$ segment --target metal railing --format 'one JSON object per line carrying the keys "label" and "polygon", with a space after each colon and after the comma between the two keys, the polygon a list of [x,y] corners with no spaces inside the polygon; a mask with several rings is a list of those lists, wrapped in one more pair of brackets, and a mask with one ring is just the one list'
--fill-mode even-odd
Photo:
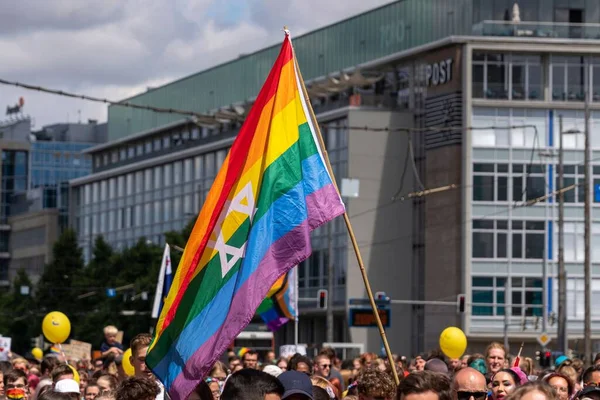
{"label": "metal railing", "polygon": [[592,23],[569,23],[547,22],[536,22],[526,21],[520,22],[489,20],[485,20],[474,25],[471,32],[475,35],[486,36],[534,37],[545,38],[560,38],[600,40],[600,24]]}

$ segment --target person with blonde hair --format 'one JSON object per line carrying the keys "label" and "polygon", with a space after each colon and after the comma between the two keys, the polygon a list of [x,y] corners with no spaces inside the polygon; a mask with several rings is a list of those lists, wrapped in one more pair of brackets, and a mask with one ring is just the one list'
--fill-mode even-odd
{"label": "person with blonde hair", "polygon": [[105,358],[113,353],[114,357],[122,356],[124,352],[123,345],[117,341],[118,329],[112,325],[107,325],[103,330],[105,341],[101,344],[100,349],[102,358]]}
{"label": "person with blonde hair", "polygon": [[520,360],[519,367],[527,376],[529,376],[533,375],[533,369],[534,365],[533,360],[529,357],[525,357]]}
{"label": "person with blonde hair", "polygon": [[315,386],[319,387],[325,390],[329,393],[334,395],[336,400],[339,400],[341,395],[338,388],[322,376],[312,375],[311,378],[312,385]]}
{"label": "person with blonde hair", "polygon": [[485,354],[485,358],[487,370],[488,374],[493,375],[499,371],[504,368],[506,357],[506,350],[502,344],[497,342],[492,342],[486,349]]}

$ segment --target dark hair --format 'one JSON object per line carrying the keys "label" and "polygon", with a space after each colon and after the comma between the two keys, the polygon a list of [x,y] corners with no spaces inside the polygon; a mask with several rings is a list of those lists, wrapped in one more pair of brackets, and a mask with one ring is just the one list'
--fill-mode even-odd
{"label": "dark hair", "polygon": [[341,369],[344,370],[353,370],[354,367],[353,360],[344,360],[341,365]]}
{"label": "dark hair", "polygon": [[37,398],[39,400],[71,400],[70,394],[66,393],[57,392],[53,390],[52,391],[51,386],[47,386],[51,389],[49,390],[47,390],[42,393],[39,394]]}
{"label": "dark hair", "polygon": [[40,368],[40,371],[44,376],[45,374],[50,375],[55,367],[59,365],[60,363],[57,357],[47,356],[45,356],[42,360]]}
{"label": "dark hair", "polygon": [[28,384],[27,374],[23,371],[18,369],[14,369],[5,373],[4,376],[3,382],[5,387],[10,383],[14,382],[19,379],[21,378],[23,379],[25,384]]}
{"label": "dark hair", "polygon": [[507,373],[512,377],[514,381],[516,386],[520,386],[520,382],[521,382],[520,378],[517,374],[517,373],[510,369],[506,368],[507,369],[502,369],[498,371],[492,376],[491,377],[492,382],[494,378],[498,373]]}
{"label": "dark hair", "polygon": [[288,370],[297,370],[297,367],[299,363],[305,363],[309,367],[309,371],[312,372],[313,368],[313,364],[311,360],[309,358],[302,355],[298,353],[295,354],[295,355],[290,358],[288,365]]}
{"label": "dark hair", "polygon": [[595,372],[600,372],[600,365],[597,366],[595,365],[588,368],[583,372],[582,376],[582,380],[584,384],[590,381],[588,380],[591,379],[591,375]]}
{"label": "dark hair", "polygon": [[564,379],[567,383],[568,387],[568,395],[570,396],[573,394],[574,390],[574,385],[572,381],[567,375],[557,372],[553,372],[543,377],[542,381],[549,384],[550,379],[555,378],[560,378]]}
{"label": "dark hair", "polygon": [[557,396],[555,390],[551,386],[546,383],[542,381],[532,381],[520,386],[516,388],[511,394],[506,397],[507,400],[519,400],[526,394],[534,391],[538,391],[544,394],[547,400],[556,400]]}
{"label": "dark hair", "polygon": [[397,391],[397,387],[390,375],[374,368],[370,368],[363,371],[359,374],[357,379],[358,383],[357,387],[359,395],[364,395],[365,397],[380,398],[394,398]]}
{"label": "dark hair", "polygon": [[312,387],[313,397],[314,400],[332,400],[326,390],[318,386],[313,385]]}
{"label": "dark hair", "polygon": [[445,375],[429,371],[421,371],[419,372],[410,374],[401,381],[398,387],[398,398],[411,394],[418,394],[430,391],[438,394],[439,400],[452,400],[452,394],[450,378]]}
{"label": "dark hair", "polygon": [[117,390],[116,397],[120,400],[136,400],[155,399],[160,392],[158,385],[154,381],[147,378],[129,377],[122,381]]}
{"label": "dark hair", "polygon": [[258,353],[254,350],[250,349],[244,353],[242,357],[242,361],[245,361],[246,357],[246,355],[258,355]]}
{"label": "dark hair", "polygon": [[74,375],[74,373],[70,366],[66,364],[62,364],[57,365],[52,371],[52,375],[51,375],[53,383],[57,382],[59,377],[65,375]]}
{"label": "dark hair", "polygon": [[194,390],[194,394],[195,393],[199,396],[201,400],[213,400],[213,397],[212,392],[205,380],[201,380]]}
{"label": "dark hair", "polygon": [[0,373],[4,374],[5,373],[12,369],[12,364],[8,361],[0,361]]}
{"label": "dark hair", "polygon": [[276,378],[262,371],[250,369],[243,369],[230,376],[226,383],[221,396],[221,400],[263,400],[267,394],[276,394],[283,396],[285,390],[281,382]]}

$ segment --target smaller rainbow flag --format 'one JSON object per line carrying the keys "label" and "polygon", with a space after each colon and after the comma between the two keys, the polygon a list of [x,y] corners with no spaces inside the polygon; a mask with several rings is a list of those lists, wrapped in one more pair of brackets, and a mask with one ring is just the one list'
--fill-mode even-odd
{"label": "smaller rainbow flag", "polygon": [[294,303],[295,277],[295,269],[278,279],[271,289],[266,299],[262,302],[257,311],[267,326],[271,331],[275,331],[291,320],[295,320],[297,311],[297,307]]}

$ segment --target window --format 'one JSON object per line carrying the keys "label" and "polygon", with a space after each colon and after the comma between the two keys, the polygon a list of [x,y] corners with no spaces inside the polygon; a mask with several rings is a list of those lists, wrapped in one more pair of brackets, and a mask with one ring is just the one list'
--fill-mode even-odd
{"label": "window", "polygon": [[151,224],[152,222],[152,204],[150,203],[145,203],[144,206],[144,224],[147,225]]}
{"label": "window", "polygon": [[163,215],[161,207],[161,202],[159,201],[155,201],[154,204],[154,222],[161,222],[162,220],[162,215]]}
{"label": "window", "polygon": [[505,312],[505,307],[499,305],[493,306],[492,303],[501,304],[505,304],[505,290],[506,278],[502,277],[480,277],[474,276],[472,279],[472,316],[503,316]]}
{"label": "window", "polygon": [[117,188],[118,188],[117,192],[117,196],[120,197],[125,195],[126,194],[125,189],[125,178],[123,175],[117,177]]}
{"label": "window", "polygon": [[584,101],[585,85],[586,80],[585,73],[585,57],[581,56],[551,56],[551,62],[552,99],[560,101]]}
{"label": "window", "polygon": [[474,98],[525,100],[543,100],[542,79],[542,67],[540,55],[531,55],[519,53],[506,54],[492,53],[473,53],[472,75],[473,73],[472,94]]}
{"label": "window", "polygon": [[173,163],[173,178],[174,184],[178,184],[181,183],[182,177],[182,173],[181,168],[182,170],[182,165],[181,161],[177,161]]}
{"label": "window", "polygon": [[473,166],[473,201],[506,201],[508,197],[508,164],[475,163]]}
{"label": "window", "polygon": [[[512,179],[513,187],[513,201],[527,201],[542,198],[546,193],[546,180],[545,165],[532,164],[532,165],[513,164],[513,175]],[[541,202],[545,202],[547,200],[541,200]]]}
{"label": "window", "polygon": [[140,143],[136,145],[136,156],[140,156],[144,154],[144,147],[143,143]]}
{"label": "window", "polygon": [[133,145],[129,145],[127,149],[127,155],[128,159],[131,159],[135,157],[135,147]]}
{"label": "window", "polygon": [[135,173],[135,181],[136,193],[140,193],[143,192],[143,176],[144,178],[143,173],[142,171],[139,171]]}
{"label": "window", "polygon": [[126,160],[127,156],[127,152],[126,148],[121,148],[119,151],[119,157],[120,161],[122,161]]}
{"label": "window", "polygon": [[116,190],[116,178],[110,178],[109,181],[109,199],[114,199],[116,196],[117,195]]}
{"label": "window", "polygon": [[171,185],[172,181],[172,168],[171,164],[165,164],[164,167],[164,186],[167,187]]}
{"label": "window", "polygon": [[167,199],[163,200],[163,220],[166,222],[170,222],[171,220],[171,201],[170,199]]}
{"label": "window", "polygon": [[184,182],[188,182],[192,180],[192,159],[185,159],[184,162]]}
{"label": "window", "polygon": [[191,139],[193,140],[197,140],[200,138],[200,134],[199,127],[194,125],[191,130]]}
{"label": "window", "polygon": [[542,303],[543,289],[543,283],[542,279],[525,277],[511,277],[511,293],[512,315],[519,316],[541,316],[543,311],[541,307]]}
{"label": "window", "polygon": [[[511,109],[483,108],[475,107],[473,113],[471,124],[472,128],[472,142],[474,147],[525,147],[529,149],[535,146],[543,146],[547,139],[547,114],[544,110],[522,109],[513,108]],[[557,121],[554,126],[559,126]]]}
{"label": "window", "polygon": [[472,224],[473,250],[473,258],[506,258],[507,254],[507,226],[506,221],[482,220],[473,220]]}
{"label": "window", "polygon": [[159,166],[154,168],[154,188],[156,189],[160,189],[162,186],[162,167]]}
{"label": "window", "polygon": [[195,179],[202,179],[204,178],[203,171],[203,156],[196,156],[194,159],[194,163]]}
{"label": "window", "polygon": [[215,176],[215,154],[213,153],[208,153],[204,155],[205,159],[205,178],[214,178]]}
{"label": "window", "polygon": [[152,190],[152,169],[146,169],[144,172],[144,184],[145,182],[144,189],[145,191],[149,191]]}
{"label": "window", "polygon": [[133,194],[134,187],[133,186],[133,175],[134,174],[130,173],[126,175],[126,194],[129,195]]}
{"label": "window", "polygon": [[227,155],[226,150],[218,150],[216,154],[216,169],[219,170],[222,166]]}
{"label": "window", "polygon": [[513,220],[510,224],[505,220],[484,220],[473,220],[472,225],[472,254],[473,258],[506,258],[508,255],[508,235],[511,235],[512,241],[512,249],[510,249],[510,254],[513,259],[542,259],[545,248],[545,221],[531,221]]}
{"label": "window", "polygon": [[167,149],[170,148],[170,136],[166,136],[162,138],[163,149]]}
{"label": "window", "polygon": [[153,149],[154,151],[158,151],[161,150],[161,139],[159,138],[155,138],[153,141]]}

